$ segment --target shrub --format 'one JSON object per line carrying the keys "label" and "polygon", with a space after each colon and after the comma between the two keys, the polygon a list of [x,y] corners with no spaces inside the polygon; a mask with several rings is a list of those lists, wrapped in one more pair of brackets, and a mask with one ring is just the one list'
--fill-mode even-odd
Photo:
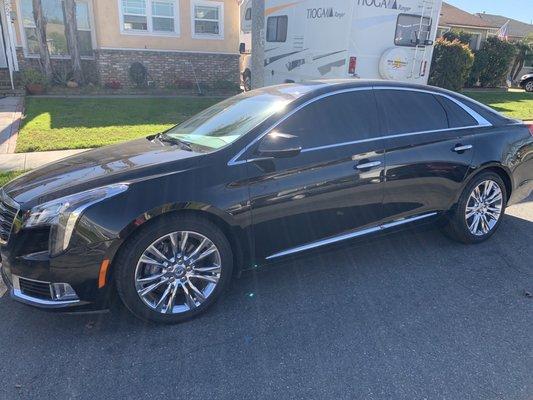
{"label": "shrub", "polygon": [[470,86],[474,86],[479,82],[482,87],[498,87],[504,85],[513,60],[515,55],[516,48],[513,44],[495,37],[490,37],[484,43],[481,49],[475,53],[475,61],[468,82]]}
{"label": "shrub", "polygon": [[449,31],[443,34],[443,38],[448,41],[453,42],[454,40],[458,40],[460,42],[464,44],[469,45],[472,39],[473,35],[470,33],[461,30],[459,31]]}
{"label": "shrub", "polygon": [[468,45],[462,43],[458,40],[451,41],[441,38],[436,40],[429,81],[430,84],[456,91],[462,89],[468,77],[474,61],[474,56]]}
{"label": "shrub", "polygon": [[56,69],[53,74],[52,81],[54,85],[63,86],[67,86],[67,84],[73,77],[73,72],[69,69],[64,67],[62,68]]}
{"label": "shrub", "polygon": [[122,88],[122,84],[119,81],[115,80],[110,80],[112,81],[107,81],[104,86],[109,89],[118,90]]}
{"label": "shrub", "polygon": [[29,68],[30,69],[24,69],[21,74],[21,81],[24,86],[33,85],[41,85],[45,86],[48,84],[48,80],[44,74],[37,70]]}
{"label": "shrub", "polygon": [[131,63],[129,70],[129,76],[131,81],[138,87],[143,87],[147,86],[148,72],[146,67],[142,63],[138,62]]}

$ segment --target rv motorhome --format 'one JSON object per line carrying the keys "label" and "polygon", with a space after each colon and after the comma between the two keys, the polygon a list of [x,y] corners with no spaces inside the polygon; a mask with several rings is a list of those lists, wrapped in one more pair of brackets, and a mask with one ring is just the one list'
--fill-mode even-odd
{"label": "rv motorhome", "polygon": [[[427,84],[429,71],[441,8],[443,0],[265,0],[265,85],[316,79],[345,78],[385,79]],[[242,0],[241,5],[241,41],[240,50],[243,55],[241,71],[245,89],[249,89],[251,80],[251,44],[252,0]]]}

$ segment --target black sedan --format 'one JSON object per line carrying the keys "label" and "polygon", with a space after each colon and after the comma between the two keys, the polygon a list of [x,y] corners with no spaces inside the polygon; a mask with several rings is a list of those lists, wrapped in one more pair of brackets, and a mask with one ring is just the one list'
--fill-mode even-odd
{"label": "black sedan", "polygon": [[496,232],[507,205],[527,197],[533,188],[533,129],[515,120],[509,119],[466,97],[436,88],[390,82],[353,80],[316,82],[270,87],[229,98],[164,133],[131,142],[89,151],[28,173],[5,186],[0,192],[0,239],[2,275],[14,300],[46,309],[82,311],[106,308],[109,298],[118,293],[126,307],[140,318],[161,322],[178,322],[203,312],[218,299],[234,274],[278,259],[336,243],[422,223],[443,222],[447,234],[464,243],[473,244],[486,240]]}

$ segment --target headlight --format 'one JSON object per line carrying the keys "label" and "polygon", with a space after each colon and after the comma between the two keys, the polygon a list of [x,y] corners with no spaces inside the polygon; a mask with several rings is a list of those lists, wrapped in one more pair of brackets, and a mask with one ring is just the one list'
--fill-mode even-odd
{"label": "headlight", "polygon": [[67,249],[76,224],[85,209],[103,200],[119,194],[127,190],[128,184],[116,184],[93,189],[57,199],[37,206],[32,209],[23,216],[23,227],[28,228],[46,226],[50,226],[50,243],[49,245],[50,255],[56,255]]}

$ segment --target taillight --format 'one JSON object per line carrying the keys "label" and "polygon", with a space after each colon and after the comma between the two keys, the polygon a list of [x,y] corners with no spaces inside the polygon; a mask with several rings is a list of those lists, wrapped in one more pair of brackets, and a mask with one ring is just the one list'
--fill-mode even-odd
{"label": "taillight", "polygon": [[355,57],[350,57],[349,62],[349,66],[348,73],[352,75],[355,74],[357,62],[357,58]]}
{"label": "taillight", "polygon": [[528,124],[525,126],[527,126],[531,135],[533,136],[533,124]]}
{"label": "taillight", "polygon": [[421,76],[425,76],[427,68],[427,61],[423,61],[421,65]]}

